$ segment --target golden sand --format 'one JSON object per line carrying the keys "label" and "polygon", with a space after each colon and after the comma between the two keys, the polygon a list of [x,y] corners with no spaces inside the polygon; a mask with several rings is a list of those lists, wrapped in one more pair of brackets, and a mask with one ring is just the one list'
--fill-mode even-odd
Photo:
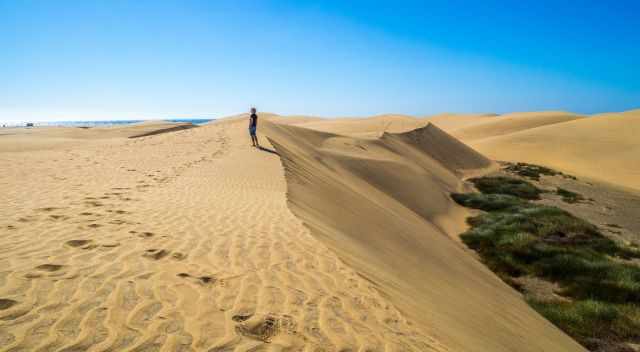
{"label": "golden sand", "polygon": [[[265,148],[261,150],[250,147],[245,114],[193,128],[165,123],[87,129],[71,128],[0,129],[0,324],[0,349],[8,351],[563,351],[582,351],[580,346],[529,308],[519,295],[486,269],[457,239],[469,212],[450,201],[449,192],[466,190],[463,178],[495,169],[494,158],[533,161],[631,187],[638,186],[637,167],[628,165],[638,144],[630,132],[618,141],[611,138],[623,128],[637,123],[637,113],[588,118],[561,113],[517,117],[483,115],[420,117],[386,115],[354,120],[261,115],[259,137]],[[613,177],[589,166],[594,160],[617,172]],[[593,146],[579,152],[584,140],[594,140]],[[542,145],[556,146],[552,154],[541,149]],[[457,135],[479,152],[456,140]]]}

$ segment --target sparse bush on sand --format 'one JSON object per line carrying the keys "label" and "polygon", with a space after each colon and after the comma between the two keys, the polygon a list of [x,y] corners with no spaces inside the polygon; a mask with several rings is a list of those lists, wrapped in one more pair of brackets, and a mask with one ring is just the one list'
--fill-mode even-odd
{"label": "sparse bush on sand", "polygon": [[593,351],[634,351],[624,348],[621,342],[637,340],[640,327],[638,320],[638,307],[634,304],[613,304],[596,300],[583,300],[567,303],[543,302],[528,300],[530,305],[549,320],[582,343],[585,347]]}
{"label": "sparse bush on sand", "polygon": [[546,280],[557,284],[560,288],[559,294],[566,299],[555,301],[536,301],[531,294],[527,299],[531,306],[561,329],[588,348],[600,350],[610,350],[601,346],[620,347],[624,341],[638,341],[640,337],[640,266],[628,260],[640,257],[640,251],[635,248],[623,246],[606,237],[593,225],[559,208],[535,204],[528,201],[538,195],[539,189],[525,181],[503,177],[484,177],[471,180],[482,193],[454,194],[451,196],[458,204],[486,212],[468,219],[471,228],[460,236],[466,245],[479,253],[484,263],[507,283],[515,287],[518,281],[513,278],[525,276]]}
{"label": "sparse bush on sand", "polygon": [[472,193],[462,194],[456,193],[451,196],[456,202],[466,207],[488,211],[493,211],[502,210],[519,205],[526,205],[527,203],[521,199],[512,195],[502,194],[488,194]]}
{"label": "sparse bush on sand", "polygon": [[565,178],[576,180],[576,176],[568,175],[563,173],[543,166],[525,163],[517,162],[519,163],[503,163],[506,164],[505,170],[511,172],[520,176],[529,178],[534,180],[539,181],[541,175],[550,176],[554,176],[559,175]]}
{"label": "sparse bush on sand", "polygon": [[575,192],[571,191],[561,188],[557,188],[556,193],[556,194],[561,196],[563,201],[567,203],[576,203],[584,200],[583,196]]}
{"label": "sparse bush on sand", "polygon": [[493,177],[489,177],[473,178],[468,181],[472,182],[479,191],[485,194],[505,194],[525,199],[534,200],[540,199],[540,195],[543,191],[527,181],[510,177],[498,176]]}

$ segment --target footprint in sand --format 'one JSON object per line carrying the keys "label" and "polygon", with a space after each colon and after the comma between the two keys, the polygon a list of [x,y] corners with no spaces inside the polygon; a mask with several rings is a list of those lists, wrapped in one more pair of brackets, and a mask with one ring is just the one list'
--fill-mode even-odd
{"label": "footprint in sand", "polygon": [[244,336],[264,342],[268,342],[282,330],[282,328],[286,328],[287,332],[295,333],[295,325],[291,317],[282,320],[270,315],[268,315],[261,319],[254,319],[248,320],[236,326],[236,332]]}
{"label": "footprint in sand", "polygon": [[[140,237],[143,238],[149,238],[155,236],[155,234],[151,232],[143,232],[137,235]],[[137,233],[134,231],[130,231],[130,233]]]}
{"label": "footprint in sand", "polygon": [[294,318],[290,315],[286,315],[277,316],[268,314],[258,319],[251,314],[239,314],[232,317],[235,322],[239,323],[236,327],[236,332],[244,336],[266,342],[270,342],[273,337],[279,334],[284,333],[292,335],[297,334],[297,325]]}
{"label": "footprint in sand", "polygon": [[43,264],[38,266],[34,269],[45,271],[54,272],[60,270],[63,266],[64,265],[52,264]]}
{"label": "footprint in sand", "polygon": [[87,225],[88,227],[93,228],[97,228],[103,226],[100,224],[95,223]]}
{"label": "footprint in sand", "polygon": [[176,252],[172,254],[172,258],[176,260],[182,260],[186,259],[187,256],[184,254],[180,252]]}
{"label": "footprint in sand", "polygon": [[131,213],[123,210],[107,210],[107,212],[119,214],[129,214]]}
{"label": "footprint in sand", "polygon": [[59,208],[53,207],[46,207],[42,208],[39,208],[35,210],[45,212],[50,212],[56,210],[60,209]]}
{"label": "footprint in sand", "polygon": [[201,283],[206,284],[211,284],[215,283],[216,280],[217,279],[211,276],[202,276],[197,279],[199,279]]}
{"label": "footprint in sand", "polygon": [[19,303],[16,301],[11,299],[1,298],[0,299],[0,310],[6,310]]}
{"label": "footprint in sand", "polygon": [[185,273],[181,273],[177,274],[177,276],[182,278],[187,279],[187,278],[195,280],[199,283],[203,285],[215,284],[214,283],[218,280],[214,277],[209,275],[199,276],[200,277],[189,275],[191,274]]}
{"label": "footprint in sand", "polygon": [[88,247],[89,244],[92,243],[92,240],[70,240],[65,243],[66,245],[77,248],[84,248]]}
{"label": "footprint in sand", "polygon": [[49,215],[50,218],[54,220],[65,220],[69,219],[69,217],[64,215]]}
{"label": "footprint in sand", "polygon": [[110,220],[109,224],[117,225],[130,224],[132,224],[124,220],[120,219],[115,219],[111,221]]}
{"label": "footprint in sand", "polygon": [[114,248],[120,246],[120,243],[114,242],[112,243],[105,243],[100,245],[101,247],[108,248]]}
{"label": "footprint in sand", "polygon": [[241,314],[237,315],[234,315],[232,318],[233,321],[237,322],[241,322],[245,321],[249,319],[254,315],[252,314]]}
{"label": "footprint in sand", "polygon": [[143,255],[144,257],[155,260],[159,260],[165,257],[170,254],[170,251],[163,249],[149,249]]}

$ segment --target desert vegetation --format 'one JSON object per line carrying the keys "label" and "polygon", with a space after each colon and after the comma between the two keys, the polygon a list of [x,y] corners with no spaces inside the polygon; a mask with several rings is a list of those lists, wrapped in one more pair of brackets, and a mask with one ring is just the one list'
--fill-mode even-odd
{"label": "desert vegetation", "polygon": [[570,175],[543,166],[532,164],[519,162],[517,163],[511,163],[505,162],[505,170],[523,177],[526,177],[538,181],[541,175],[550,176],[554,176],[559,175],[566,178],[575,180],[577,177]]}
{"label": "desert vegetation", "polygon": [[[640,252],[636,248],[623,245],[603,235],[596,226],[559,208],[534,203],[542,191],[529,182],[519,179],[501,176],[476,178],[470,180],[481,193],[453,194],[452,198],[458,203],[466,207],[482,210],[481,214],[468,218],[470,229],[461,235],[463,242],[478,253],[485,264],[508,284],[521,291],[530,305],[554,324],[588,348],[595,351],[621,351],[630,350],[627,344],[640,342],[640,266],[634,261],[640,257]],[[522,277],[545,281],[557,289],[545,296],[520,285]],[[581,198],[577,193],[558,191],[565,201],[574,202]]]}

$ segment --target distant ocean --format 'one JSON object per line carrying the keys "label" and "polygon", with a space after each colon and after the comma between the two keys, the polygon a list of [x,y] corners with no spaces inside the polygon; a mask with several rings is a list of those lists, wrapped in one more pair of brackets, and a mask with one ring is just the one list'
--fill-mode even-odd
{"label": "distant ocean", "polygon": [[[138,123],[153,120],[100,120],[96,121],[58,121],[36,122],[32,123],[35,127],[42,126],[61,126],[74,127],[85,126],[90,127],[101,126],[122,125]],[[187,122],[198,125],[206,123],[215,119],[165,119],[161,121],[178,122]],[[0,121],[0,126],[6,125],[6,127],[15,127],[26,126],[26,122],[16,123],[17,122],[5,123]]]}

